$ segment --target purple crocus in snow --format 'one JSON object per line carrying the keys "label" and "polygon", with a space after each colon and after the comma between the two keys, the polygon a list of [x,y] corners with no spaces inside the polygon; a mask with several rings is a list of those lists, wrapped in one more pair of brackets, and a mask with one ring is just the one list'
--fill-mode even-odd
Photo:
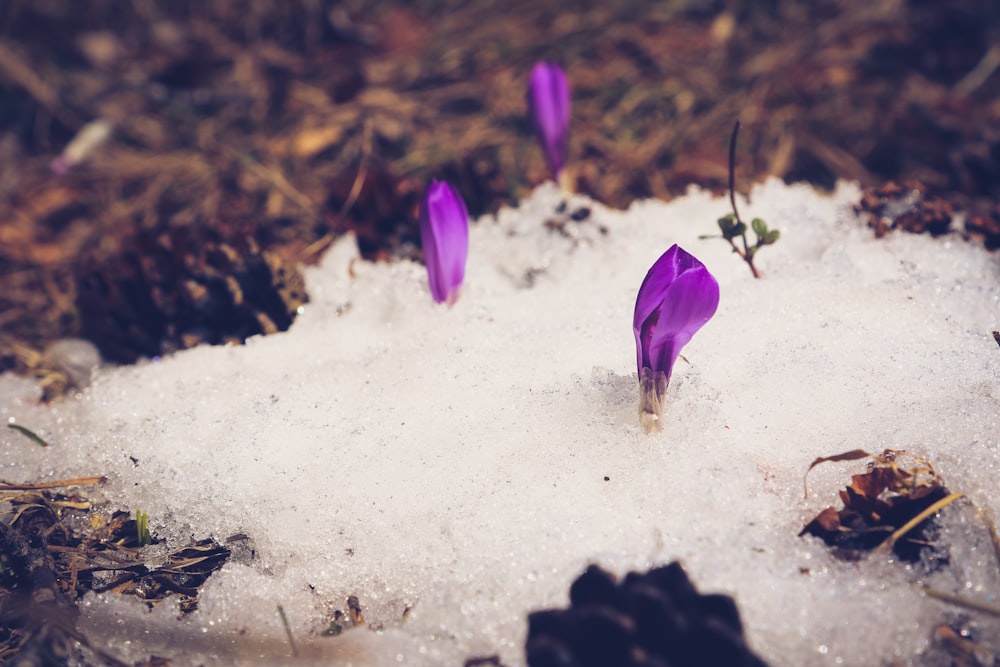
{"label": "purple crocus in snow", "polygon": [[633,327],[636,341],[637,361],[640,385],[640,421],[647,433],[662,428],[663,398],[670,381],[673,366],[682,349],[699,329],[715,314],[719,301],[719,287],[717,281],[700,261],[675,244],[660,257],[649,270],[639,290],[635,306]]}
{"label": "purple crocus in snow", "polygon": [[570,103],[569,88],[565,74],[557,64],[549,62],[540,62],[535,65],[531,72],[527,93],[527,99],[530,116],[547,162],[554,179],[558,182],[560,173],[566,162]]}
{"label": "purple crocus in snow", "polygon": [[468,235],[469,223],[467,209],[459,192],[448,182],[432,180],[423,197],[420,210],[420,229],[430,289],[435,302],[452,305],[457,301],[463,280],[468,251]]}

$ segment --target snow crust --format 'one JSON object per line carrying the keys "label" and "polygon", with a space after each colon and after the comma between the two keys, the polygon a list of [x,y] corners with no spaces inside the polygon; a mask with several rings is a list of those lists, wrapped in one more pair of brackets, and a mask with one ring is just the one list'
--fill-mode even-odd
{"label": "snow crust", "polygon": [[[643,201],[620,213],[545,185],[519,206],[473,224],[465,288],[453,309],[432,304],[423,267],[414,263],[372,264],[358,259],[352,238],[342,239],[306,277],[311,301],[289,331],[237,347],[199,348],[128,368],[102,368],[82,395],[51,407],[40,406],[32,382],[0,376],[0,418],[33,429],[53,444],[43,449],[10,428],[0,430],[4,480],[29,482],[103,473],[109,484],[84,491],[117,507],[148,511],[152,533],[179,545],[196,538],[247,534],[252,542],[204,586],[199,610],[183,619],[172,602],[153,609],[115,596],[88,595],[80,626],[94,643],[129,661],[167,654],[178,664],[457,665],[468,657],[499,654],[505,665],[522,665],[526,612],[566,604],[569,583],[592,561],[620,574],[680,559],[701,591],[735,595],[752,647],[773,665],[935,664],[934,626],[958,622],[1000,655],[1000,622],[924,596],[916,581],[989,603],[1000,595],[1000,568],[974,508],[1000,516],[1000,352],[989,331],[1000,326],[1000,260],[962,241],[898,234],[877,241],[849,211],[858,189],[842,184],[833,197],[769,181],[740,206],[744,218],[762,217],[783,236],[759,254],[761,281],[718,239],[703,240],[729,203],[695,189],[673,203]],[[950,549],[947,567],[909,566],[874,556],[852,564],[835,559],[819,541],[797,533],[865,463],[828,464],[813,471],[805,499],[802,476],[814,458],[854,449],[901,449],[930,460],[949,486],[970,498],[942,512],[942,542]],[[636,292],[651,263],[675,241],[704,262],[721,283],[719,312],[684,350],[669,390],[663,432],[648,437],[639,427],[632,312]],[[348,629],[337,638],[318,635],[355,594],[370,628]],[[294,661],[276,608],[281,604],[301,655]],[[568,216],[586,206],[591,214],[579,223]]]}

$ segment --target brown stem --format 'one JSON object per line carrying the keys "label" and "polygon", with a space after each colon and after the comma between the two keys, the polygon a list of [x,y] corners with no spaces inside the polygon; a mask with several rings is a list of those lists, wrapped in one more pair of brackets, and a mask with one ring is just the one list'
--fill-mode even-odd
{"label": "brown stem", "polygon": [[[736,204],[735,195],[735,153],[740,124],[738,118],[735,123],[731,137],[729,149],[729,192],[731,205],[734,215],[737,224],[742,225]],[[733,249],[748,265],[754,277],[759,279],[760,275],[753,263],[753,255],[751,254],[745,231],[741,234],[743,249],[741,252],[732,239],[728,239]]]}
{"label": "brown stem", "polygon": [[737,208],[735,198],[735,152],[740,124],[739,120],[736,120],[731,136],[729,151],[729,192],[732,209],[737,223],[741,222]]}

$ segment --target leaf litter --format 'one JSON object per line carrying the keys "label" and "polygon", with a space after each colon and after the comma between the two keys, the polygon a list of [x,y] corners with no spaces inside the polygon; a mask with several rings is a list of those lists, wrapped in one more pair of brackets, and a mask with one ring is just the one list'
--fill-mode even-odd
{"label": "leaf litter", "polygon": [[[836,558],[853,561],[872,553],[913,564],[919,563],[928,566],[913,571],[921,573],[914,583],[923,594],[963,610],[962,614],[942,613],[949,620],[936,625],[931,636],[932,655],[938,653],[952,665],[960,667],[988,667],[999,664],[976,621],[976,613],[1000,619],[1000,607],[994,603],[933,588],[924,580],[935,570],[949,567],[948,545],[943,544],[938,519],[941,511],[966,495],[950,491],[928,461],[917,456],[910,467],[901,466],[900,460],[907,452],[887,449],[880,454],[872,454],[860,448],[833,455],[817,458],[809,465],[803,480],[805,492],[808,498],[807,476],[819,464],[868,460],[868,472],[851,475],[851,483],[838,493],[843,508],[829,506],[822,510],[803,527],[798,536],[811,535],[822,538]],[[995,563],[1000,571],[1000,537],[991,516],[986,511],[976,510],[975,519],[985,525],[993,548]],[[996,599],[996,595],[987,594],[990,601]]]}
{"label": "leaf litter", "polygon": [[852,475],[851,484],[838,493],[844,508],[838,510],[831,506],[824,509],[803,528],[799,535],[814,535],[833,548],[835,556],[849,560],[855,560],[865,553],[886,544],[902,560],[912,562],[920,558],[920,549],[933,546],[934,530],[929,521],[933,514],[963,495],[950,493],[928,462],[918,459],[916,467],[908,470],[899,465],[898,457],[906,452],[887,449],[879,456],[857,449],[833,456],[817,458],[810,466],[809,470],[823,463],[871,459],[867,473]]}
{"label": "leaf litter", "polygon": [[208,538],[179,546],[162,543],[139,526],[149,520],[141,510],[134,519],[128,512],[115,511],[108,517],[74,487],[102,485],[104,479],[96,476],[36,484],[0,485],[0,662],[5,663],[14,658],[35,659],[40,664],[61,664],[82,660],[91,663],[117,665],[125,664],[91,644],[77,628],[77,601],[88,592],[135,596],[151,607],[168,598],[176,598],[181,615],[197,609],[199,589],[230,557],[237,541],[248,539],[238,535],[224,545]]}

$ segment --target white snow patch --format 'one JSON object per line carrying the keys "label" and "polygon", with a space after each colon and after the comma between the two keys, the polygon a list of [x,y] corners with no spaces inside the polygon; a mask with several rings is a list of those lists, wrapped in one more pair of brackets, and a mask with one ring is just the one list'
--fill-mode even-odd
{"label": "white snow patch", "polygon": [[[1000,351],[989,332],[1000,325],[1000,260],[973,244],[898,233],[877,241],[849,211],[858,189],[844,185],[831,197],[769,181],[740,210],[782,231],[780,242],[760,252],[761,281],[719,239],[703,240],[728,203],[696,190],[670,204],[645,200],[620,213],[574,196],[566,213],[588,206],[592,215],[580,223],[555,212],[564,197],[553,185],[540,187],[522,206],[474,224],[464,294],[453,309],[432,304],[423,267],[412,263],[374,264],[358,261],[352,238],[340,240],[307,278],[311,302],[287,333],[250,340],[245,347],[198,348],[155,362],[102,370],[80,398],[40,407],[32,382],[0,376],[0,414],[51,441],[44,449],[9,428],[0,431],[6,481],[35,481],[104,473],[111,481],[99,491],[115,508],[142,508],[157,535],[179,545],[193,538],[250,535],[256,556],[229,563],[204,586],[199,610],[181,620],[170,602],[149,613],[137,602],[92,594],[85,599],[81,627],[92,640],[127,661],[167,654],[178,664],[276,664],[290,655],[276,605],[284,607],[303,656],[288,664],[457,665],[470,655],[499,654],[506,665],[522,665],[526,612],[567,603],[568,584],[592,561],[619,574],[680,559],[701,591],[735,595],[753,648],[774,665],[910,663],[933,656],[932,628],[945,621],[965,620],[997,652],[1000,623],[925,597],[915,586],[919,570],[873,557],[854,563],[839,562],[818,540],[796,534],[864,464],[828,464],[811,473],[809,498],[803,499],[803,475],[812,459],[856,448],[904,450],[929,459],[951,488],[1000,517]],[[636,291],[652,262],[675,241],[704,262],[722,286],[720,310],[684,351],[669,391],[664,432],[649,437],[639,430],[632,312]],[[921,579],[944,590],[996,602],[1000,575],[982,525],[957,506],[942,513],[942,543],[949,545],[950,565]],[[383,631],[350,630],[335,639],[318,636],[349,595],[358,595],[369,623]],[[546,219],[565,220],[563,233],[544,226]]]}

